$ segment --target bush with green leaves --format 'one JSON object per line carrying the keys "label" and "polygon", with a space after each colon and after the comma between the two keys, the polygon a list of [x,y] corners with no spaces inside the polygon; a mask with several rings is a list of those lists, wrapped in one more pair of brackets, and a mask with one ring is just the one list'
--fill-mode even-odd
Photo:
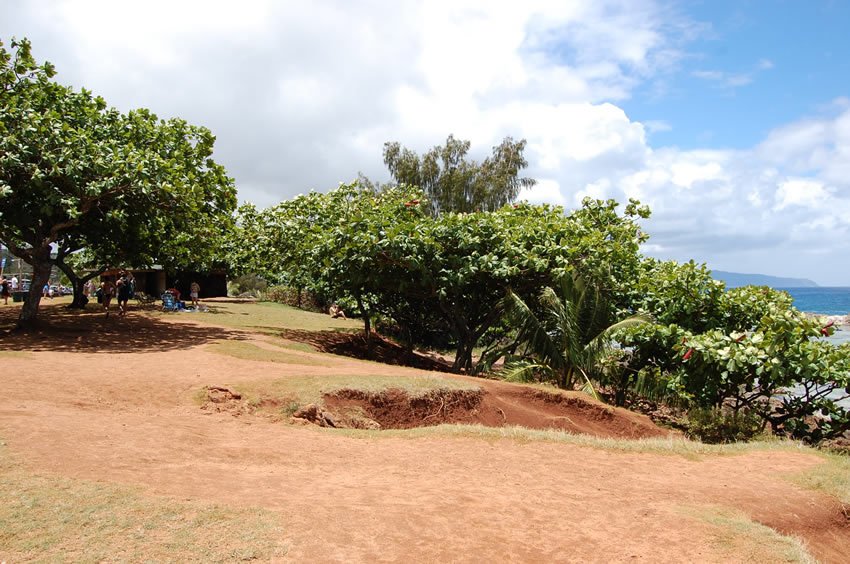
{"label": "bush with green leaves", "polygon": [[764,431],[764,420],[757,414],[747,410],[739,411],[717,408],[695,408],[688,411],[686,432],[692,438],[711,444],[724,443],[747,442],[756,437]]}

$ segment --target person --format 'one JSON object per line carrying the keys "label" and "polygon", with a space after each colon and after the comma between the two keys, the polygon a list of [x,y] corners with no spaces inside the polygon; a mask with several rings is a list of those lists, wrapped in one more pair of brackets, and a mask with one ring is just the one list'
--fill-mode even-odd
{"label": "person", "polygon": [[181,293],[177,288],[179,281],[175,280],[174,285],[170,288],[167,289],[166,292],[170,293],[174,296],[175,300],[175,302],[179,302],[180,301]]}
{"label": "person", "polygon": [[10,295],[10,282],[4,277],[0,277],[0,295],[4,300],[4,305],[8,305],[8,299]]}
{"label": "person", "polygon": [[127,272],[126,276],[129,288],[129,298],[132,299],[135,297],[136,285],[136,281],[134,276],[131,272]]}
{"label": "person", "polygon": [[48,283],[43,286],[42,290],[43,294],[43,298],[53,297],[50,294],[50,290],[49,283]]}
{"label": "person", "polygon": [[130,282],[127,277],[126,273],[122,271],[120,276],[116,282],[116,288],[119,310],[119,317],[123,317],[126,315],[128,302],[130,298],[131,288]]}
{"label": "person", "polygon": [[102,281],[101,287],[102,301],[107,319],[109,316],[109,306],[114,295],[115,288],[115,284],[109,280]]}
{"label": "person", "polygon": [[339,318],[346,319],[345,313],[339,306],[337,303],[333,303],[329,309],[329,315],[333,318]]}
{"label": "person", "polygon": [[11,285],[11,290],[12,292],[16,292],[19,288],[19,281],[18,279],[14,274],[10,281]]}
{"label": "person", "polygon": [[195,281],[193,281],[190,286],[190,296],[193,306],[197,308],[199,304],[199,296],[200,288],[199,284]]}

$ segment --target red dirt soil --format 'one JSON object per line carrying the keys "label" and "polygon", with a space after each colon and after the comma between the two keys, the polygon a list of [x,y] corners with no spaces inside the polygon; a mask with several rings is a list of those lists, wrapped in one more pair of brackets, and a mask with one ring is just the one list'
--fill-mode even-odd
{"label": "red dirt soil", "polygon": [[[565,443],[432,435],[418,438],[364,434],[349,435],[314,427],[290,427],[261,417],[200,410],[193,397],[206,386],[230,388],[261,379],[342,374],[418,374],[418,370],[322,355],[333,366],[293,365],[243,360],[211,352],[206,345],[223,340],[243,340],[264,348],[274,348],[274,338],[199,323],[203,316],[145,316],[133,311],[125,320],[89,315],[57,316],[53,325],[31,334],[8,333],[2,341],[4,351],[26,351],[28,355],[3,357],[3,392],[0,396],[0,435],[10,454],[35,472],[140,486],[152,494],[271,509],[280,512],[290,561],[628,561],[766,561],[734,535],[689,515],[717,508],[733,509],[782,533],[800,537],[815,556],[825,562],[844,562],[850,551],[850,530],[837,499],[795,485],[787,478],[823,462],[809,451],[758,451],[737,455],[690,457],[644,453],[626,453]],[[539,391],[496,382],[475,380],[486,392],[479,405],[483,422],[516,424],[531,421],[600,436],[629,437],[664,434],[641,416],[565,396],[554,399]],[[0,311],[0,324],[9,325],[12,307]],[[337,402],[371,402],[371,398],[341,398]]]}

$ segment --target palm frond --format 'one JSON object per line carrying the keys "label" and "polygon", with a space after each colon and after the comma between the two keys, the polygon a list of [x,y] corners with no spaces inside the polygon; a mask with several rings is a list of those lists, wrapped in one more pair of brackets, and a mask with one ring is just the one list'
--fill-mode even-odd
{"label": "palm frond", "polygon": [[591,396],[598,401],[602,401],[595,388],[590,378],[587,373],[580,366],[578,368],[584,378],[585,382],[581,389],[584,393],[588,393]]}
{"label": "palm frond", "polygon": [[528,361],[516,361],[506,365],[501,374],[505,380],[515,382],[532,382],[538,379],[536,376],[541,373],[551,376],[553,372],[551,368],[547,365]]}
{"label": "palm frond", "polygon": [[509,320],[517,326],[518,338],[527,344],[528,349],[534,351],[541,362],[555,369],[561,369],[565,364],[558,344],[547,330],[546,325],[538,319],[534,313],[522,299],[511,291],[509,291],[504,301],[506,314]]}

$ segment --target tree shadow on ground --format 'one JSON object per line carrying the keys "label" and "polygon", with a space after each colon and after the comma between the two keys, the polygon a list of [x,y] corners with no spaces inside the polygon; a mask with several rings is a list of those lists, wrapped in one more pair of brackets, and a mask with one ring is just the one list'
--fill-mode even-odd
{"label": "tree shadow on ground", "polygon": [[322,352],[364,360],[369,360],[391,365],[404,366],[433,371],[451,372],[451,364],[439,359],[423,355],[417,352],[411,352],[393,341],[381,335],[373,333],[370,347],[362,332],[354,332],[347,330],[335,330],[313,331],[286,329],[275,327],[258,327],[256,329],[273,333],[287,340],[305,343]]}
{"label": "tree shadow on ground", "polygon": [[168,321],[158,315],[159,307],[132,307],[127,317],[120,318],[116,308],[106,318],[102,309],[90,306],[84,310],[72,310],[59,304],[53,305],[40,306],[38,323],[31,328],[24,330],[15,330],[20,308],[0,308],[0,331],[2,335],[2,349],[8,351],[97,352],[110,353],[154,352],[180,350],[222,340],[244,340],[250,336],[239,330]]}

